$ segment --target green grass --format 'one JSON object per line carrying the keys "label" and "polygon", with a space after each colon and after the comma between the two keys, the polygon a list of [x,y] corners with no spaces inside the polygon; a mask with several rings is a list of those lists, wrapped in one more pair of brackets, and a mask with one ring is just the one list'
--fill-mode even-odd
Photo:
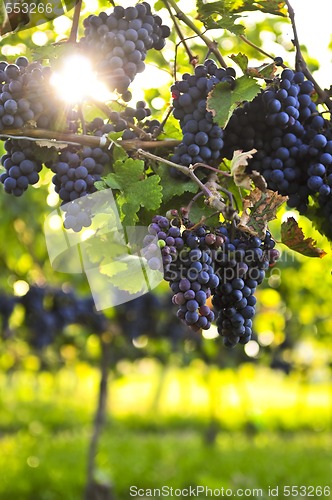
{"label": "green grass", "polygon": [[[179,488],[204,484],[210,488],[261,488],[266,491],[269,486],[298,485],[329,485],[332,472],[332,436],[322,434],[302,433],[293,435],[269,433],[259,433],[250,437],[242,433],[220,433],[214,446],[204,444],[201,433],[193,430],[184,431],[142,432],[129,430],[121,424],[115,424],[104,433],[98,455],[98,464],[101,475],[112,480],[118,500],[129,500],[129,485],[136,485],[141,488],[158,488],[166,485]],[[0,498],[8,500],[80,500],[83,489],[88,432],[84,427],[52,434],[39,428],[33,430],[3,437],[1,441],[0,472]]]}
{"label": "green grass", "polygon": [[[130,500],[129,486],[135,485],[141,488],[159,488],[166,485],[176,488],[201,485],[211,488],[262,488],[265,492],[270,487],[289,485],[327,485],[332,477],[332,436],[330,430],[330,389],[328,385],[307,386],[260,371],[214,372],[206,379],[197,371],[171,369],[166,375],[161,388],[158,369],[145,372],[132,367],[129,374],[112,382],[109,410],[111,417],[100,442],[97,459],[99,480],[113,483],[117,500]],[[0,376],[0,500],[81,500],[85,482],[86,460],[99,376],[95,370],[81,366],[74,371],[62,370],[55,376],[48,374],[15,373],[10,377]],[[212,414],[216,420],[220,430],[214,445],[208,445],[205,439]],[[209,403],[209,387],[213,396]]]}

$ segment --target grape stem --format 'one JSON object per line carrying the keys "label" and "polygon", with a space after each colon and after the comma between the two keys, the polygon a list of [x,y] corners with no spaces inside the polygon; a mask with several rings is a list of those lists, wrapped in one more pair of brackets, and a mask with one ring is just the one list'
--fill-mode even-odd
{"label": "grape stem", "polygon": [[83,112],[82,106],[81,103],[78,107],[78,114],[81,122],[82,130],[83,134],[86,135],[86,125]]}
{"label": "grape stem", "polygon": [[[79,146],[104,147],[108,148],[115,142],[107,138],[89,135],[79,134],[64,133],[41,129],[31,128],[32,129],[26,128],[22,129],[16,129],[4,131],[1,131],[0,138],[24,139],[34,141],[46,142],[48,147],[50,142],[54,143],[55,148],[57,144],[62,144]],[[153,149],[165,147],[168,148],[173,148],[180,144],[180,140],[170,139],[160,141],[152,140],[146,141],[138,139],[119,141],[118,144],[126,150],[137,150],[138,148]]]}
{"label": "grape stem", "polygon": [[162,121],[158,127],[153,133],[153,138],[155,138],[155,139],[161,134],[166,123],[173,111],[173,106],[169,106],[165,117]]}
{"label": "grape stem", "polygon": [[[239,35],[239,38],[248,45],[255,49],[262,54],[267,57],[273,60],[274,60],[274,56],[264,51],[263,49],[252,42],[247,38],[243,35]],[[282,65],[282,67],[287,67],[284,65]]]}
{"label": "grape stem", "polygon": [[[174,25],[176,31],[180,40],[180,43],[182,43],[188,56],[190,64],[194,66],[194,68],[198,61],[198,55],[194,56],[189,47],[186,40],[172,11],[169,5],[168,0],[164,0],[164,3],[170,15]],[[176,80],[176,62],[175,60],[174,67],[174,76]]]}
{"label": "grape stem", "polygon": [[313,83],[314,87],[322,102],[324,102],[330,111],[332,111],[332,102],[329,97],[328,93],[322,89],[312,75],[308,68],[301,51],[297,30],[295,19],[295,13],[289,1],[290,0],[285,0],[288,9],[288,13],[291,23],[293,31],[294,38],[292,42],[296,50],[296,58],[295,67],[297,71],[301,71],[305,76],[309,80]]}
{"label": "grape stem", "polygon": [[[187,176],[197,184],[202,192],[206,198],[205,203],[209,206],[213,208],[224,215],[228,219],[236,217],[236,213],[234,209],[225,204],[220,195],[216,189],[210,190],[208,186],[201,181],[194,173],[196,166],[192,165],[188,167],[177,164],[169,160],[162,158],[144,150],[138,149],[137,151],[138,155],[160,162],[175,168]],[[212,174],[216,176],[215,172]]]}
{"label": "grape stem", "polygon": [[202,191],[198,191],[200,192],[196,193],[187,206],[185,210],[186,214],[188,215],[186,215],[189,219],[190,212],[193,205],[197,200],[198,199],[202,196],[203,196],[203,192]]}
{"label": "grape stem", "polygon": [[82,6],[82,0],[77,0],[74,8],[74,12],[73,16],[72,25],[69,37],[67,41],[69,43],[77,43],[77,38],[79,22],[80,14]]}
{"label": "grape stem", "polygon": [[201,163],[199,162],[194,164],[194,168],[202,167],[210,170],[218,174],[219,174],[223,175],[227,177],[231,177],[233,176],[229,173],[215,168],[211,166],[204,163]]}
{"label": "grape stem", "polygon": [[[230,206],[227,206],[228,210],[227,218],[236,219],[238,219],[238,215],[234,205],[234,197],[232,193],[230,191],[223,187],[219,185],[218,180],[217,174],[213,171],[209,176],[207,181],[206,184],[207,186],[214,195],[220,196],[218,192],[219,191],[223,192],[229,198]],[[227,175],[231,177],[231,176],[232,175],[228,174]]]}
{"label": "grape stem", "polygon": [[218,61],[222,67],[227,68],[227,65],[220,52],[217,47],[218,47],[216,42],[208,38],[205,34],[201,33],[200,29],[190,20],[178,6],[175,0],[162,0],[166,7],[167,8],[166,2],[174,9],[179,20],[183,22],[202,39],[209,49],[215,56]]}

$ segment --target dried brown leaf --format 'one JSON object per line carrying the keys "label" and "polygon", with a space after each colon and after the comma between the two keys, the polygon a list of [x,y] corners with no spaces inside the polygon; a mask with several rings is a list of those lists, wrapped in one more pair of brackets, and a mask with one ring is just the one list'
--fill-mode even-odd
{"label": "dried brown leaf", "polygon": [[243,201],[243,211],[238,228],[254,236],[264,237],[266,232],[269,221],[275,219],[277,210],[288,198],[272,190],[267,190],[264,192],[257,188],[255,188]]}
{"label": "dried brown leaf", "polygon": [[247,152],[243,152],[240,150],[235,151],[231,163],[231,173],[233,176],[234,181],[237,186],[242,187],[249,190],[251,189],[251,179],[249,175],[246,171],[246,167],[248,166],[248,160],[252,158],[257,151],[255,148]]}
{"label": "dried brown leaf", "polygon": [[317,247],[316,246],[317,242],[312,238],[305,238],[303,231],[298,225],[297,221],[292,217],[291,217],[281,224],[281,241],[290,249],[308,257],[317,257],[322,258],[326,255],[325,251]]}
{"label": "dried brown leaf", "polygon": [[257,151],[255,148],[247,152],[243,152],[240,150],[235,151],[231,163],[231,171],[235,184],[238,186],[249,190],[252,189],[252,181],[261,191],[265,191],[267,186],[265,180],[259,172],[255,171],[251,172],[247,172],[248,160],[250,160]]}

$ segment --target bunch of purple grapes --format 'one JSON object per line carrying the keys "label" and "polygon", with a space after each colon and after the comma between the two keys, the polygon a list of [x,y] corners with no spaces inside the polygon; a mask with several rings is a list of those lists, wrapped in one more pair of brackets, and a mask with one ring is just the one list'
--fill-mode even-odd
{"label": "bunch of purple grapes", "polygon": [[275,243],[268,231],[263,242],[259,237],[251,237],[229,225],[224,225],[219,228],[219,232],[223,235],[224,243],[216,254],[215,263],[218,269],[217,273],[220,281],[212,300],[213,306],[218,313],[216,324],[226,346],[233,347],[238,343],[245,344],[252,338],[252,322],[255,312],[256,298],[254,294],[258,285],[264,280],[266,270],[275,263],[279,256],[279,251],[275,249]]}
{"label": "bunch of purple grapes", "polygon": [[155,119],[148,119],[151,115],[151,110],[145,101],[137,101],[135,108],[127,105],[122,111],[111,111],[109,115],[109,123],[105,124],[103,119],[98,117],[93,120],[88,126],[88,130],[97,136],[100,136],[114,132],[123,132],[121,138],[124,140],[142,139],[153,138],[160,129],[161,123]]}
{"label": "bunch of purple grapes", "polygon": [[[183,135],[182,142],[176,149],[172,159],[175,163],[186,166],[197,163],[209,163],[218,160],[221,156],[224,145],[223,136],[223,130],[214,122],[212,113],[207,110],[207,97],[217,83],[223,82],[227,84],[233,89],[236,84],[234,68],[218,68],[213,60],[208,59],[201,65],[195,66],[194,75],[186,73],[182,76],[182,80],[175,82],[171,89],[173,99],[174,117],[179,120]],[[172,175],[180,177],[184,175],[173,169]]]}
{"label": "bunch of purple grapes", "polygon": [[249,162],[248,170],[260,172],[267,182],[268,188],[289,197],[288,206],[296,208],[302,213],[307,213],[310,196],[317,207],[316,214],[322,221],[323,232],[331,237],[332,197],[332,136],[331,123],[320,115],[315,100],[315,90],[311,81],[306,80],[303,73],[286,69],[273,82],[252,101],[235,110],[224,132],[224,156],[231,158],[235,150],[241,149],[246,151],[254,148],[258,151]]}
{"label": "bunch of purple grapes", "polygon": [[162,272],[165,280],[169,282],[173,293],[172,302],[178,307],[177,316],[194,330],[209,329],[214,318],[214,313],[206,303],[212,295],[212,304],[217,314],[216,324],[226,346],[233,347],[238,343],[245,344],[252,338],[252,319],[255,313],[256,299],[254,295],[257,286],[262,283],[267,269],[275,264],[279,257],[279,252],[275,247],[275,243],[269,231],[267,231],[264,240],[241,231],[235,225],[225,223],[215,230],[202,226],[195,226],[187,219],[179,217],[177,210],[170,210],[165,217],[157,215],[153,218],[145,237],[143,254],[150,268]]}
{"label": "bunch of purple grapes", "polygon": [[[214,314],[205,303],[219,284],[219,279],[213,268],[213,249],[221,243],[221,236],[217,237],[205,227],[196,228],[187,220],[178,218],[176,211],[170,211],[168,218],[158,215],[153,218],[148,230],[149,234],[144,238],[144,255],[151,269],[160,270],[164,275],[164,279],[170,283],[170,287],[173,293],[172,302],[178,306],[177,316],[194,330],[209,329],[214,318]],[[159,248],[161,253],[161,259],[156,256]]]}
{"label": "bunch of purple grapes", "polygon": [[152,14],[150,5],[146,2],[142,2],[133,7],[124,8],[119,5],[114,8],[111,14],[102,12],[97,16],[91,15],[84,20],[85,34],[80,43],[83,48],[92,54],[95,61],[98,74],[108,85],[111,90],[117,90],[126,102],[131,99],[131,94],[127,89],[137,74],[146,69],[144,61],[148,50],[152,49],[161,50],[165,44],[165,39],[171,34],[168,26],[162,24],[162,19],[157,15]]}
{"label": "bunch of purple grapes", "polygon": [[38,62],[34,62],[30,63],[26,57],[20,56],[14,63],[10,64],[4,61],[0,62],[0,130],[20,128],[29,123],[35,122],[39,128],[48,128],[55,119],[59,108],[53,95],[50,99],[50,86],[51,68],[47,66],[43,66]]}
{"label": "bunch of purple grapes", "polygon": [[0,181],[4,186],[6,192],[17,197],[21,196],[27,189],[29,185],[35,185],[39,180],[39,173],[42,169],[42,162],[38,160],[37,152],[38,148],[32,141],[21,139],[8,139],[4,144],[6,152],[1,158],[1,163],[4,167],[6,171],[0,175]]}

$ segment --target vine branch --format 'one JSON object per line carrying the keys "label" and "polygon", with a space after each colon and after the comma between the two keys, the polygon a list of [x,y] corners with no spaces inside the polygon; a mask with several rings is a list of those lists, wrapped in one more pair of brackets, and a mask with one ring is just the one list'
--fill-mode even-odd
{"label": "vine branch", "polygon": [[168,0],[164,0],[164,3],[170,15],[179,38],[184,47],[187,54],[188,55],[190,64],[194,66],[197,64],[198,58],[197,56],[194,56],[190,49],[184,36],[172,11],[168,2]]}
{"label": "vine branch", "polygon": [[173,109],[173,106],[169,106],[166,115],[158,127],[153,133],[153,138],[155,138],[156,139],[161,133],[168,119],[172,113]]}
{"label": "vine branch", "polygon": [[82,6],[82,0],[77,0],[74,8],[74,12],[73,16],[72,25],[69,37],[67,41],[69,43],[74,43],[74,45],[77,41],[77,38],[79,22],[80,14]]}
{"label": "vine branch", "polygon": [[196,26],[184,13],[179,7],[175,1],[176,0],[163,0],[163,2],[167,8],[166,2],[173,7],[179,20],[183,22],[202,39],[209,49],[211,53],[213,53],[218,61],[222,67],[227,68],[227,65],[221,54],[217,48],[217,43],[206,36],[205,34],[201,33],[200,29],[196,27]]}
{"label": "vine branch", "polygon": [[332,102],[329,97],[328,93],[322,89],[318,83],[314,78],[308,68],[301,51],[297,30],[295,19],[295,14],[294,10],[289,1],[290,0],[285,0],[288,10],[288,14],[291,22],[294,38],[292,41],[294,46],[296,50],[296,58],[295,67],[297,71],[302,71],[306,78],[312,82],[314,86],[316,91],[320,98],[326,105],[332,113]]}
{"label": "vine branch", "polygon": [[[197,184],[202,192],[206,198],[206,204],[224,215],[228,219],[233,219],[236,214],[234,209],[225,204],[220,195],[216,189],[210,190],[208,186],[201,181],[194,173],[196,166],[194,165],[188,167],[179,165],[169,160],[160,157],[148,152],[141,149],[137,150],[138,155],[160,162],[175,168],[187,176]],[[214,172],[213,175],[217,175]]]}
{"label": "vine branch", "polygon": [[[51,141],[55,146],[58,144],[63,144],[81,146],[102,147],[110,148],[114,142],[106,137],[101,137],[89,135],[58,132],[50,130],[31,128],[25,128],[21,129],[9,129],[0,133],[0,138],[25,139],[27,140],[45,142],[49,144]],[[139,148],[151,149],[160,148],[173,148],[179,144],[180,140],[171,139],[161,140],[163,141],[152,140],[146,141],[138,139],[119,141],[118,144],[126,150],[136,150]]]}
{"label": "vine branch", "polygon": [[263,49],[252,42],[247,38],[245,36],[240,34],[239,37],[240,39],[248,45],[255,49],[259,52],[263,54],[265,56],[273,60],[274,60],[274,57],[268,53],[263,50]]}

